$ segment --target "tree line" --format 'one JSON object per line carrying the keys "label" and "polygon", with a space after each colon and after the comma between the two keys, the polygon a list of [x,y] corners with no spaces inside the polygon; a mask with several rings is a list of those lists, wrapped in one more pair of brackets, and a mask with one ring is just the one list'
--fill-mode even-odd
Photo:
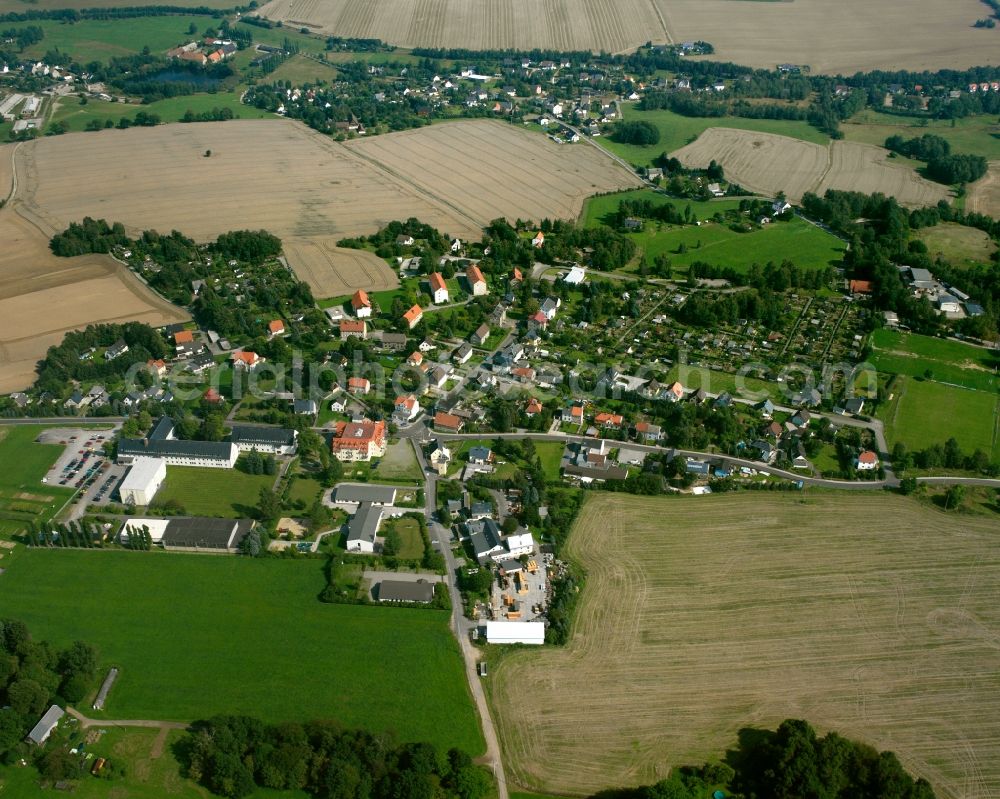
{"label": "tree line", "polygon": [[179,757],[187,775],[217,795],[240,799],[260,788],[303,791],[317,799],[484,799],[493,793],[493,782],[488,772],[474,764],[467,754],[455,748],[443,754],[431,743],[396,744],[387,736],[345,728],[332,721],[268,724],[247,716],[220,716],[194,724],[179,746]]}

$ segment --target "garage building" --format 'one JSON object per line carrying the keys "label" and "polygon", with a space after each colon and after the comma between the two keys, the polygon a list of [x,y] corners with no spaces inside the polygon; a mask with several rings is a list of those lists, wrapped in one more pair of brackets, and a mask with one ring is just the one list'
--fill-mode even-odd
{"label": "garage building", "polygon": [[152,458],[140,457],[134,459],[132,466],[118,489],[123,503],[138,506],[148,506],[166,478],[166,460],[159,458]]}

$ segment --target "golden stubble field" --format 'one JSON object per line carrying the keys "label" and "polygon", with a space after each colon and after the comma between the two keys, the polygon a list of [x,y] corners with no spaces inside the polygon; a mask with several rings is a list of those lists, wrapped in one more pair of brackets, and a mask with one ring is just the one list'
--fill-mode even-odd
{"label": "golden stubble field", "polygon": [[344,37],[378,38],[395,45],[481,49],[545,49],[623,52],[648,42],[663,43],[702,40],[713,43],[716,59],[767,68],[786,62],[811,66],[813,72],[850,74],[873,69],[940,69],[999,63],[1000,30],[973,29],[972,24],[989,13],[979,0],[792,0],[785,2],[741,2],[734,0],[437,0],[273,0],[262,7],[260,14],[290,24]]}
{"label": "golden stubble field", "polygon": [[341,144],[288,120],[244,120],[193,125],[172,125],[41,139],[18,151],[17,166],[23,185],[23,203],[53,231],[87,214],[121,222],[134,231],[150,228],[177,229],[201,241],[231,229],[265,228],[284,238],[340,237],[369,234],[393,220],[416,217],[454,236],[478,236],[483,226],[496,217],[539,219],[544,216],[575,216],[590,194],[638,185],[639,179],[588,145],[557,145],[544,137],[500,122],[466,120]]}
{"label": "golden stubble field", "polygon": [[335,237],[314,237],[310,238],[292,238],[283,240],[284,254],[289,264],[300,279],[308,283],[315,297],[322,298],[341,296],[353,293],[357,288],[364,288],[368,291],[384,291],[399,286],[398,276],[387,265],[385,261],[370,251],[337,247]]}
{"label": "golden stubble field", "polygon": [[828,189],[873,193],[878,192],[894,197],[905,206],[928,206],[950,196],[948,188],[920,177],[910,166],[890,160],[886,149],[856,142],[836,141],[824,146],[778,135],[726,128],[708,128],[695,141],[671,154],[690,167],[707,167],[712,159],[723,165],[727,178],[755,192],[771,196],[782,190],[793,201],[798,201],[804,193],[811,191],[821,195]]}
{"label": "golden stubble field", "polygon": [[991,161],[987,173],[984,177],[967,187],[966,206],[967,211],[982,213],[1000,219],[1000,161]]}
{"label": "golden stubble field", "polygon": [[909,770],[930,780],[941,798],[986,799],[1000,794],[1000,522],[985,518],[948,515],[902,497],[846,492],[836,495],[728,495],[675,499],[600,494],[589,498],[570,540],[567,553],[588,571],[572,639],[566,647],[509,651],[494,669],[488,685],[511,783],[566,795],[588,795],[600,789],[653,782],[674,766],[720,756],[745,726],[772,727],[791,716],[895,752]]}

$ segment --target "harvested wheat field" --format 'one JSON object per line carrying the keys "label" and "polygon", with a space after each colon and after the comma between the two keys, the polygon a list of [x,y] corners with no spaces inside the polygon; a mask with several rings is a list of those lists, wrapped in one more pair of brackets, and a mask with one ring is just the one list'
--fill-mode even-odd
{"label": "harvested wheat field", "polygon": [[989,518],[949,515],[900,496],[846,492],[836,495],[721,495],[670,499],[601,494],[590,497],[568,542],[568,554],[589,572],[568,646],[505,653],[488,682],[510,782],[527,788],[568,795],[587,795],[604,788],[647,783],[666,775],[670,767],[720,756],[746,725],[772,728],[790,716],[897,753],[906,769],[929,780],[943,799],[987,799],[1000,795],[1000,525]]}
{"label": "harvested wheat field", "polygon": [[922,178],[909,166],[888,160],[887,151],[882,148],[855,142],[834,141],[827,147],[779,135],[726,128],[709,128],[690,144],[672,153],[688,167],[707,167],[712,159],[723,165],[727,178],[757,193],[773,195],[782,190],[792,201],[797,201],[807,192],[823,193],[829,188],[868,193],[880,192],[894,197],[905,206],[931,206],[950,196],[947,187]]}
{"label": "harvested wheat field", "polygon": [[1000,161],[990,161],[988,173],[984,177],[967,187],[966,206],[967,211],[980,213],[992,216],[996,219],[1000,219]]}
{"label": "harvested wheat field", "polygon": [[272,0],[259,10],[262,15],[296,27],[305,27],[343,37],[375,38],[404,47],[443,47],[481,49],[547,49],[622,52],[646,44],[705,40],[715,45],[715,59],[768,68],[787,62],[811,66],[813,72],[850,74],[873,69],[924,69],[957,68],[997,63],[1000,46],[1000,32],[972,28],[973,23],[987,14],[979,0],[838,0],[793,0],[789,2],[735,2],[731,0],[411,0]]}
{"label": "harvested wheat field", "polygon": [[368,251],[337,247],[333,238],[315,237],[285,239],[283,243],[286,259],[299,278],[309,284],[315,298],[323,298],[347,295],[360,288],[370,291],[381,291],[396,288],[399,283],[397,275],[383,259]]}
{"label": "harvested wheat field", "polygon": [[937,70],[999,63],[1000,55],[1000,30],[973,29],[972,23],[988,14],[980,0],[861,0],[793,0],[789,2],[735,2],[731,0],[653,0],[663,13],[674,41],[707,40],[715,46],[714,59],[770,69],[781,63],[808,65],[814,73],[846,74],[877,69]]}
{"label": "harvested wheat field", "polygon": [[[590,146],[559,146],[544,137],[495,121],[462,121],[342,144],[286,120],[236,120],[228,122],[164,126],[39,139],[18,151],[16,159],[24,206],[52,232],[86,215],[120,221],[133,231],[149,228],[181,231],[201,241],[231,229],[265,228],[283,238],[338,237],[369,234],[393,220],[416,217],[453,236],[478,236],[483,226],[497,216],[529,218],[577,214],[586,195],[638,185],[638,179]],[[423,165],[400,163],[413,153],[429,161]]]}
{"label": "harvested wheat field", "polygon": [[0,252],[0,394],[25,388],[33,381],[36,363],[44,356],[48,348],[60,342],[66,332],[99,322],[136,320],[159,325],[188,319],[188,315],[147,288],[126,269],[108,257],[95,255],[59,259],[50,252],[46,237],[11,208],[0,211],[0,240],[6,245]]}
{"label": "harvested wheat field", "polygon": [[457,47],[473,49],[531,49],[586,50],[618,52],[633,49],[646,41],[663,42],[669,40],[660,11],[648,0],[482,0],[391,0],[375,3],[365,0],[276,0],[261,7],[258,13],[297,27],[305,26],[344,37],[374,38],[408,47]]}

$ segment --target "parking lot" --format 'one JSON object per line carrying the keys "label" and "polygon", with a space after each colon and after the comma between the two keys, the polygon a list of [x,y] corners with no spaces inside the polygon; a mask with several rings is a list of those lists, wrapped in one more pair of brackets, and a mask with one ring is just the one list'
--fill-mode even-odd
{"label": "parking lot", "polygon": [[37,440],[42,443],[57,444],[64,446],[63,452],[43,479],[46,484],[74,489],[81,491],[76,500],[78,508],[85,508],[87,504],[102,504],[111,500],[117,486],[128,467],[117,466],[107,459],[104,452],[105,443],[114,439],[115,430],[90,430],[74,428],[54,428],[42,432]]}

